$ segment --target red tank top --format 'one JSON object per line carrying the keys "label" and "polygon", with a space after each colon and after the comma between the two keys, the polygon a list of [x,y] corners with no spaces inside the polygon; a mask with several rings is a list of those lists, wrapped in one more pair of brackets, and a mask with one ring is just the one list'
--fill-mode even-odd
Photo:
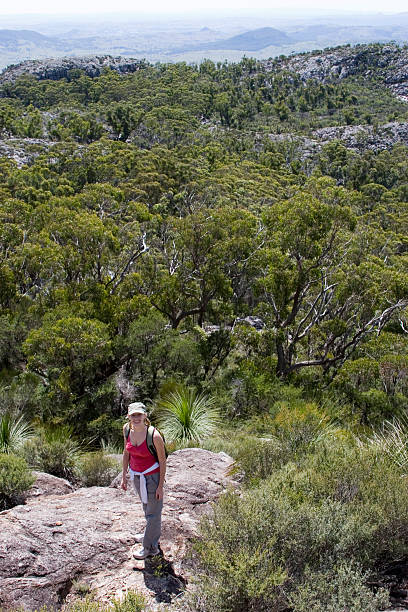
{"label": "red tank top", "polygon": [[[137,472],[143,472],[154,464],[156,460],[150,452],[147,446],[146,439],[141,445],[135,446],[130,442],[130,434],[126,444],[126,449],[129,453],[130,458],[129,463],[131,469]],[[148,474],[152,474],[160,471],[159,467]]]}

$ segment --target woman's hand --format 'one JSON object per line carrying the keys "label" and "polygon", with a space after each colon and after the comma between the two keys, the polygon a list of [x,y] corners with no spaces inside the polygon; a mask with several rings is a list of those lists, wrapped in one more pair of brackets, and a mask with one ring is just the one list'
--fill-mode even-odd
{"label": "woman's hand", "polygon": [[122,476],[121,485],[120,484],[122,490],[126,491],[127,489],[127,480],[126,475],[124,476]]}
{"label": "woman's hand", "polygon": [[159,485],[156,490],[156,499],[159,500],[163,499],[163,486],[161,486]]}

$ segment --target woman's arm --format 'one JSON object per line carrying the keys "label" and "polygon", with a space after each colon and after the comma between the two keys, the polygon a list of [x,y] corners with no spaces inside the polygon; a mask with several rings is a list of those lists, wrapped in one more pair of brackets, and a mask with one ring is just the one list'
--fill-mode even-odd
{"label": "woman's arm", "polygon": [[126,424],[123,429],[124,443],[124,447],[122,461],[122,473],[121,488],[126,491],[127,489],[127,474],[129,462],[129,453],[126,449],[127,439],[125,435],[125,430]]}
{"label": "woman's arm", "polygon": [[164,443],[162,438],[159,432],[155,429],[153,436],[153,441],[157,452],[160,469],[160,477],[158,486],[156,490],[156,499],[163,499],[163,488],[165,479],[166,471],[166,457]]}

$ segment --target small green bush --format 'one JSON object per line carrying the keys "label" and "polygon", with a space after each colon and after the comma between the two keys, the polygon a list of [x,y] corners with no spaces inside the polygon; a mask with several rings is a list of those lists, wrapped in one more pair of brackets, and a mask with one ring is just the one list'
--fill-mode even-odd
{"label": "small green bush", "polygon": [[394,419],[383,423],[380,431],[374,431],[372,435],[365,439],[365,443],[371,446],[376,453],[380,455],[387,454],[390,460],[406,472],[408,471],[408,419],[407,417],[400,419]]}
{"label": "small green bush", "polygon": [[146,603],[145,599],[142,594],[135,591],[128,591],[122,600],[114,599],[108,606],[99,602],[95,601],[88,597],[81,601],[72,604],[65,608],[66,612],[141,612],[145,609]]}
{"label": "small green bush", "polygon": [[248,435],[247,433],[230,429],[223,424],[217,431],[216,435],[214,435],[200,443],[200,448],[202,448],[216,453],[220,452],[224,452],[234,458],[238,457],[242,445],[251,440],[254,445],[256,441],[255,436]]}
{"label": "small green bush", "polygon": [[83,486],[87,487],[94,486],[108,486],[119,472],[120,467],[116,460],[104,454],[103,451],[97,451],[84,454],[78,461],[79,478]]}
{"label": "small green bush", "polygon": [[60,477],[65,478],[71,481],[76,481],[78,477],[78,462],[82,454],[81,447],[72,436],[72,432],[70,428],[66,426],[46,428],[25,444],[22,450],[22,454],[30,465],[41,471]]}
{"label": "small green bush", "polygon": [[257,439],[249,437],[242,441],[236,453],[236,457],[233,472],[242,473],[245,484],[254,484],[258,483],[260,479],[264,479],[268,477],[283,464],[292,459],[293,453],[279,440],[274,436],[267,439]]}
{"label": "small green bush", "polygon": [[[143,612],[146,608],[146,601],[143,595],[135,591],[128,591],[122,599],[115,599],[107,605],[107,604],[94,600],[92,596],[88,595],[83,599],[67,605],[63,607],[64,612]],[[40,610],[36,610],[33,612],[53,612],[53,610],[47,608],[47,606],[43,606]],[[0,612],[4,612],[1,608]]]}
{"label": "small green bush", "polygon": [[267,417],[252,419],[247,426],[249,433],[263,425],[263,437],[246,436],[237,447],[234,454],[235,462],[235,470],[244,474],[244,482],[252,485],[268,477],[285,464],[292,461],[301,463],[303,458],[327,441],[334,444],[336,440],[347,440],[348,434],[332,425],[327,416],[317,410],[316,406],[300,400],[293,405],[291,410],[286,403],[281,404],[274,418]]}
{"label": "small green bush", "polygon": [[354,612],[376,612],[387,607],[389,603],[388,593],[382,588],[375,594],[366,586],[367,574],[363,573],[359,567],[352,563],[342,563],[327,571],[319,572],[306,571],[302,582],[288,598],[292,612],[337,612],[341,611]]}
{"label": "small green bush", "polygon": [[33,483],[35,479],[29,470],[27,464],[24,459],[12,454],[0,454],[0,509],[3,510],[11,507],[20,501],[21,496]]}
{"label": "small green bush", "polygon": [[135,591],[129,591],[122,600],[113,600],[113,608],[114,612],[142,612],[146,605],[146,601],[142,594]]}

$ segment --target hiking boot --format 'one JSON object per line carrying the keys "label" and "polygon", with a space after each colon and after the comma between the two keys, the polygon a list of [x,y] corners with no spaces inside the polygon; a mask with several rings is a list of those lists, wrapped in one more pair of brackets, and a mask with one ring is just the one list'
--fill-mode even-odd
{"label": "hiking boot", "polygon": [[149,551],[147,551],[143,548],[140,549],[133,552],[133,557],[140,560],[144,559],[149,556]]}
{"label": "hiking boot", "polygon": [[143,543],[144,536],[144,532],[139,533],[135,534],[134,538],[136,543]]}
{"label": "hiking boot", "polygon": [[156,547],[156,548],[148,550],[144,548],[142,548],[133,552],[133,557],[136,559],[144,559],[148,557],[155,556],[161,553],[158,547]]}

